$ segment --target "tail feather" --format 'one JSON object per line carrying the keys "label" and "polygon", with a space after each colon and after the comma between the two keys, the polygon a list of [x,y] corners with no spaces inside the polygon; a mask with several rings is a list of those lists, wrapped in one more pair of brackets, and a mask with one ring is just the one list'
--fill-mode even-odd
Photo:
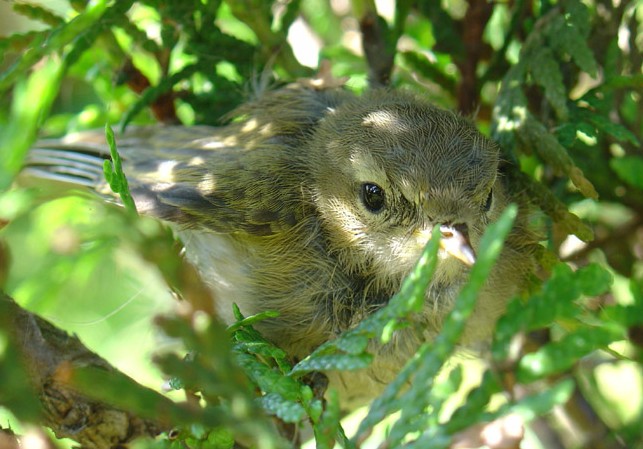
{"label": "tail feather", "polygon": [[[205,223],[219,232],[231,232],[240,228],[238,221],[243,212],[231,209],[228,203],[217,196],[229,194],[229,190],[212,192],[212,198],[206,198],[200,187],[207,171],[222,168],[221,172],[211,177],[219,179],[233,174],[224,167],[238,167],[235,156],[241,154],[237,145],[224,143],[218,129],[206,127],[142,127],[132,128],[118,138],[118,150],[121,156],[130,191],[139,213],[155,217],[185,227],[195,227],[204,225],[204,221],[195,218],[199,210],[218,211],[218,216],[229,217],[228,222],[221,219]],[[109,148],[102,133],[98,131],[87,131],[58,139],[39,140],[28,153],[18,179],[20,184],[39,188],[46,196],[57,196],[62,192],[94,192],[110,203],[121,205],[120,197],[113,192],[104,177],[104,160],[110,160]],[[211,166],[212,161],[218,161]]]}
{"label": "tail feather", "polygon": [[92,188],[97,188],[99,184],[103,182],[103,164],[104,158],[100,156],[81,152],[71,151],[68,149],[58,149],[37,147],[29,151],[26,160],[26,167],[22,170],[25,175],[37,178],[72,184]]}

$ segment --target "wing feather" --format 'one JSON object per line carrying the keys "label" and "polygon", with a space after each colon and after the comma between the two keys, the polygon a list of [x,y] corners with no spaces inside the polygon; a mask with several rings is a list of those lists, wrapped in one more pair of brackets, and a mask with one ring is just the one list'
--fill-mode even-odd
{"label": "wing feather", "polygon": [[[201,227],[224,233],[242,232],[260,236],[270,235],[290,229],[306,214],[311,202],[302,198],[309,175],[301,154],[319,122],[340,104],[354,96],[340,89],[317,90],[297,85],[291,85],[279,90],[267,93],[237,110],[237,120],[224,127],[168,127],[154,126],[130,128],[117,138],[117,145],[133,197],[140,212],[187,227]],[[103,161],[110,157],[103,131],[90,131],[71,135],[59,140],[40,140],[29,155],[23,175],[93,189],[108,200],[119,202],[103,178]]]}

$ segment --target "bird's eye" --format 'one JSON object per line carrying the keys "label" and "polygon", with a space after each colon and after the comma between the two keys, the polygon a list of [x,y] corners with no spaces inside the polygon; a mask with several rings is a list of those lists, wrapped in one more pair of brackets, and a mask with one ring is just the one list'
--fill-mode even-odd
{"label": "bird's eye", "polygon": [[483,207],[484,212],[488,212],[490,209],[492,205],[493,199],[493,190],[491,190],[487,198]]}
{"label": "bird's eye", "polygon": [[383,209],[385,201],[385,195],[384,190],[379,185],[371,183],[364,183],[362,186],[362,200],[366,208],[370,211],[374,213],[380,212]]}

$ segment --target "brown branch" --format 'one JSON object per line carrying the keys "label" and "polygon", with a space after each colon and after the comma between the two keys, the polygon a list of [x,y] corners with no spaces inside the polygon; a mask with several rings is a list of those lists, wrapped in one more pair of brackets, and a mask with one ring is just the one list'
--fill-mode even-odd
{"label": "brown branch", "polygon": [[488,46],[484,43],[483,34],[494,7],[493,3],[486,0],[469,0],[467,12],[461,24],[462,36],[462,40],[465,49],[465,53],[462,59],[454,61],[458,67],[462,78],[457,92],[458,100],[458,108],[463,114],[468,115],[472,114],[478,105],[480,88],[478,81],[477,69],[479,61],[488,54]]}
{"label": "brown branch", "polygon": [[583,447],[589,447],[595,449],[628,449],[617,436],[613,435],[609,427],[596,411],[576,384],[573,394],[567,402],[563,404],[561,412],[565,415],[568,425],[563,427],[573,427],[565,430],[581,437]]}
{"label": "brown branch", "polygon": [[112,373],[118,373],[108,362],[86,348],[77,337],[70,335],[43,319],[23,309],[8,296],[0,294],[1,327],[8,331],[12,347],[19,354],[28,381],[40,400],[42,424],[50,427],[59,438],[70,438],[81,444],[83,448],[92,449],[116,448],[137,437],[153,437],[161,432],[161,424],[138,417],[128,412],[90,398],[72,386],[74,372],[78,369],[93,368]]}
{"label": "brown branch", "polygon": [[58,449],[58,447],[49,435],[39,428],[29,428],[24,435],[17,435],[10,429],[6,429],[0,428],[0,448],[5,449],[29,449],[33,448],[46,449]]}
{"label": "brown branch", "polygon": [[360,29],[362,34],[362,45],[369,67],[369,83],[371,87],[380,87],[389,85],[394,59],[394,52],[389,51],[386,40],[385,34],[376,11],[368,10],[359,18]]}
{"label": "brown branch", "polygon": [[[125,83],[134,93],[141,94],[152,85],[147,77],[136,67],[130,59],[127,59],[121,68],[117,76],[117,83],[121,84]],[[170,91],[160,95],[150,104],[150,108],[154,116],[160,123],[169,124],[176,124],[180,123],[176,111],[174,103],[174,93]]]}

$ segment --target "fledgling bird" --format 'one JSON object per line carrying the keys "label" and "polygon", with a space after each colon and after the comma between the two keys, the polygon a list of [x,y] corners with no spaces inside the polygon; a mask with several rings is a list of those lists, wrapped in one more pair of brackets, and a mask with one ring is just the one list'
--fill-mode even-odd
{"label": "fledgling bird", "polygon": [[[534,235],[528,230],[525,201],[508,187],[499,170],[499,147],[480,133],[470,121],[452,112],[440,109],[412,94],[389,90],[374,90],[358,97],[339,88],[317,89],[297,83],[265,94],[237,111],[237,119],[222,127],[134,127],[117,139],[130,189],[139,211],[169,222],[185,245],[186,253],[214,294],[221,317],[231,322],[233,301],[245,316],[276,309],[281,315],[257,325],[264,336],[298,359],[305,356],[322,343],[351,328],[388,302],[418,259],[435,225],[441,225],[442,236],[438,267],[426,293],[425,307],[417,320],[420,325],[400,330],[389,345],[378,349],[373,365],[359,372],[327,373],[332,386],[339,390],[344,403],[360,402],[377,394],[422,342],[434,337],[465,281],[482,234],[510,202],[520,203],[519,216],[495,268],[483,288],[464,336],[465,345],[486,339],[508,300],[522,289],[533,266]],[[30,153],[25,174],[87,186],[108,197],[113,196],[103,178],[102,163],[108,152],[102,132],[85,132],[59,140],[41,141]]]}

